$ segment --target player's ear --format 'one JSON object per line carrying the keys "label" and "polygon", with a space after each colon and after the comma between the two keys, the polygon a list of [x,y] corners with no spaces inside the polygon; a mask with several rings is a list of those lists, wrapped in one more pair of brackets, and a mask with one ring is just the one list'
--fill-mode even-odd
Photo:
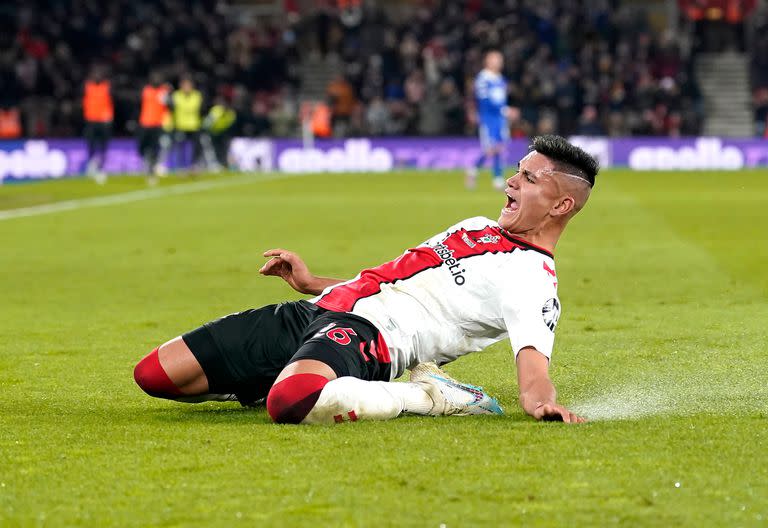
{"label": "player's ear", "polygon": [[552,216],[562,216],[569,215],[573,211],[576,203],[574,198],[569,195],[565,195],[559,199],[557,203],[552,207],[551,212]]}

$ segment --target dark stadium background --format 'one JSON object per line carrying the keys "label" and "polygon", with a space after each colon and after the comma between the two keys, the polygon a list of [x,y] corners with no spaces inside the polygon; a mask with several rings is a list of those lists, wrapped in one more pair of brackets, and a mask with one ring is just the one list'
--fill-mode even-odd
{"label": "dark stadium background", "polygon": [[[0,526],[170,527],[353,526],[547,526],[718,527],[764,526],[768,517],[768,332],[768,136],[768,0],[370,0],[156,0],[1,0],[0,19]],[[189,405],[147,397],[131,375],[137,362],[162,342],[224,314],[299,298],[282,280],[258,275],[269,247],[295,250],[319,276],[344,278],[387,261],[465,217],[496,217],[508,199],[493,186],[485,166],[470,193],[464,176],[481,155],[471,86],[487,48],[503,51],[512,121],[503,156],[510,177],[536,134],[555,131],[599,158],[602,167],[588,205],[572,222],[556,250],[560,316],[551,371],[559,402],[591,421],[583,426],[536,422],[521,411],[513,354],[507,340],[445,366],[451,377],[482,386],[502,403],[507,416],[428,419],[416,416],[322,427],[275,425],[264,407],[245,408],[234,402]],[[234,109],[237,117],[225,136],[213,137],[226,112],[202,126],[207,152],[194,167],[177,161],[194,141],[164,123],[153,128],[168,160],[153,165],[141,157],[140,99],[153,72],[177,91],[188,74],[202,94],[201,119]],[[91,73],[102,72],[112,85],[114,124],[102,167],[89,168],[87,141],[82,98]],[[210,163],[210,149],[230,141],[227,160]]]}
{"label": "dark stadium background", "polygon": [[[150,1],[40,0],[3,3],[0,10],[0,106],[4,112],[18,110],[19,127],[4,128],[5,137],[78,137],[83,129],[81,102],[84,81],[93,67],[103,67],[112,83],[115,106],[114,135],[131,137],[136,131],[140,91],[150,72],[159,71],[175,88],[181,75],[191,74],[204,96],[204,112],[219,94],[230,101],[237,113],[234,136],[298,137],[304,101],[326,102],[331,106],[333,136],[426,135],[472,135],[476,124],[469,83],[480,67],[483,50],[496,46],[505,54],[513,113],[512,136],[522,137],[537,133],[626,136],[764,135],[768,109],[768,21],[764,3],[756,0],[562,1],[543,0],[385,1],[328,1],[166,0]],[[701,86],[709,81],[726,87],[730,71],[738,71],[727,106],[708,99]],[[730,68],[710,67],[719,56]]]}

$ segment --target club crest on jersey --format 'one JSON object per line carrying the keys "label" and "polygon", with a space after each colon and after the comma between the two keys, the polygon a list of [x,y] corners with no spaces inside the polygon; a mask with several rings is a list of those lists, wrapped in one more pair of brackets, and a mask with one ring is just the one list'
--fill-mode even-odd
{"label": "club crest on jersey", "polygon": [[454,258],[454,250],[442,243],[440,243],[432,248],[447,267],[456,285],[460,286],[464,285],[466,281],[463,274],[467,270],[461,269],[461,264],[458,260]]}
{"label": "club crest on jersey", "polygon": [[499,242],[500,238],[500,236],[486,234],[481,237],[475,239],[476,242],[484,244],[495,244]]}
{"label": "club crest on jersey", "polygon": [[560,315],[560,304],[556,298],[551,298],[545,302],[542,308],[542,314],[544,322],[549,329],[554,332],[556,326]]}

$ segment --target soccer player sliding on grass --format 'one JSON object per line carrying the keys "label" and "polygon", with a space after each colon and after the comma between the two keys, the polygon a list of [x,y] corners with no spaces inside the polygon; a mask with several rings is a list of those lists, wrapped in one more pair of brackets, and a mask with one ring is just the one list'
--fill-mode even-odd
{"label": "soccer player sliding on grass", "polygon": [[[265,397],[268,412],[275,422],[325,424],[362,419],[392,419],[404,413],[424,415],[502,414],[499,404],[480,388],[454,381],[437,367],[472,352],[478,352],[508,336],[515,354],[521,407],[535,419],[579,423],[584,420],[556,402],[556,392],[547,372],[560,310],[553,250],[569,220],[586,204],[599,166],[592,156],[557,136],[535,137],[530,153],[520,161],[517,173],[507,180],[506,200],[497,223],[481,217],[464,220],[396,258],[346,281],[314,276],[297,254],[277,248],[264,253],[271,258],[259,272],[281,277],[297,291],[317,297],[230,314],[161,345],[138,363],[133,374],[138,385],[152,396],[187,402],[236,399],[245,405]],[[392,382],[410,368],[410,382]]]}

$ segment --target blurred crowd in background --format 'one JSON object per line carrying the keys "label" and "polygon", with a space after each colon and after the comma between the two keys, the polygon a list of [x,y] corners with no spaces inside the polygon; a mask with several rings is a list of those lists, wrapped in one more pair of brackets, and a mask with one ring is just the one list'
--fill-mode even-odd
{"label": "blurred crowd in background", "polygon": [[[558,2],[550,0],[462,1],[417,1],[403,17],[369,5],[342,14],[319,1],[310,14],[302,13],[287,0],[284,17],[243,20],[228,2],[213,0],[118,0],[107,2],[92,0],[28,1],[0,5],[0,112],[17,112],[19,134],[28,137],[68,137],[83,134],[83,84],[96,68],[110,81],[114,108],[112,134],[124,136],[137,133],[142,88],[152,73],[177,88],[182,76],[189,76],[203,97],[202,113],[219,102],[235,112],[230,134],[249,136],[299,136],[306,79],[301,66],[309,62],[335,65],[337,71],[319,97],[328,110],[329,135],[471,135],[477,130],[471,82],[482,66],[483,52],[492,47],[502,50],[509,85],[510,123],[513,138],[542,133],[624,136],[629,135],[679,136],[700,134],[705,116],[693,66],[699,46],[693,31],[654,31],[643,9],[614,0]],[[768,109],[768,17],[763,12],[753,18],[760,29],[750,47],[756,122]]]}
{"label": "blurred crowd in background", "polygon": [[764,5],[755,12],[752,19],[750,54],[750,79],[753,96],[755,135],[768,137],[768,6]]}

